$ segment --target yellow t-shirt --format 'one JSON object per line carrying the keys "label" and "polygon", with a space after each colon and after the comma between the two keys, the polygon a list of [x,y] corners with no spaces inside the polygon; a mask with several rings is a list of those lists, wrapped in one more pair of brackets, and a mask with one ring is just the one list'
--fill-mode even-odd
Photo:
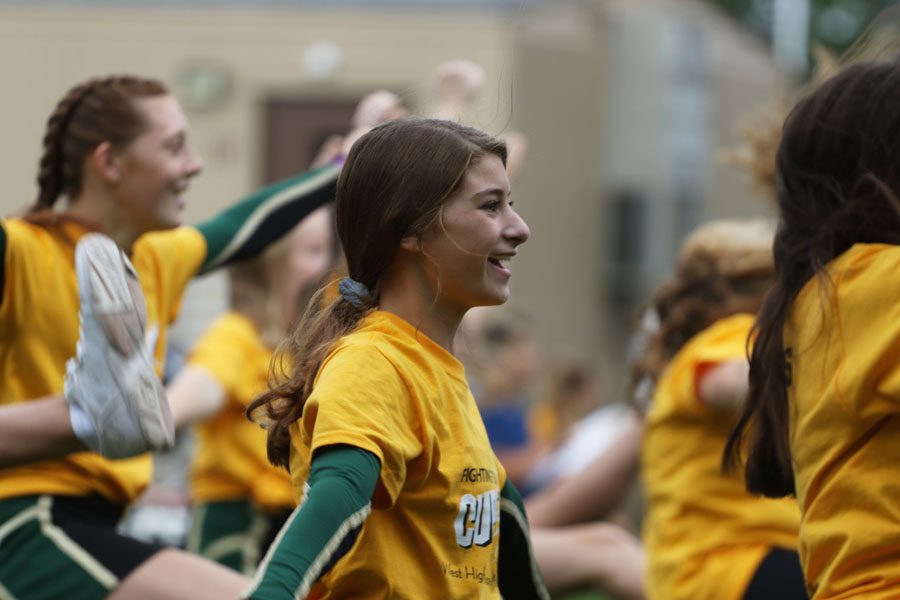
{"label": "yellow t-shirt", "polygon": [[245,411],[250,402],[266,389],[269,367],[273,352],[263,341],[254,323],[240,313],[228,312],[214,322],[195,345],[188,359],[188,365],[204,369],[221,384],[226,396],[226,404],[215,417],[197,426],[197,449],[192,469],[193,498],[195,502],[210,502],[246,498],[269,511],[294,507],[290,476],[285,470],[270,465],[266,452],[266,432],[245,417]]}
{"label": "yellow t-shirt", "polygon": [[[51,230],[18,219],[3,220],[6,237],[3,295],[0,314],[0,404],[12,404],[63,392],[66,360],[75,355],[79,331],[77,283],[74,267],[74,244],[86,231],[72,222]],[[151,473],[150,455],[113,462],[89,451],[63,458],[0,471],[0,498],[42,493],[66,495],[100,494],[116,503],[126,503],[135,498],[149,481]],[[206,245],[201,233],[190,226],[173,230],[145,235],[134,246],[132,258],[148,306],[147,335],[156,338],[155,358],[160,372],[164,361],[168,326],[176,317],[185,287],[205,259]]]}
{"label": "yellow t-shirt", "polygon": [[798,500],[802,514],[799,551],[810,593],[816,600],[847,598],[883,599],[900,597],[900,419],[900,296],[900,247],[880,244],[857,244],[833,261],[827,269],[834,287],[823,286],[817,278],[807,283],[796,299],[785,334],[792,382],[789,391],[791,421],[790,440]]}
{"label": "yellow t-shirt", "polygon": [[321,367],[300,421],[293,425],[291,467],[296,492],[302,488],[309,471],[311,451],[330,445],[346,444],[370,451],[381,460],[381,470],[369,516],[353,548],[313,588],[308,598],[498,598],[497,569],[499,542],[499,494],[507,476],[491,448],[461,364],[451,354],[394,314],[377,310],[366,317],[355,331],[341,339]]}
{"label": "yellow t-shirt", "polygon": [[741,474],[723,475],[720,470],[723,449],[734,415],[703,405],[697,394],[698,376],[703,369],[724,362],[746,359],[746,343],[755,318],[751,315],[741,314],[720,320],[687,342],[671,361],[660,378],[647,416],[642,451],[642,473],[648,501],[644,530],[648,567],[647,589],[649,598],[664,600],[739,600],[764,556],[773,547],[796,549],[799,512],[794,500],[770,500],[752,496],[746,492]]}

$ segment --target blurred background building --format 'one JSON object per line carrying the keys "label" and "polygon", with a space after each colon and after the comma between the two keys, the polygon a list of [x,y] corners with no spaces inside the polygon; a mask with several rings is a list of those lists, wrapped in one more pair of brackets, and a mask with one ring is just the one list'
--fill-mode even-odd
{"label": "blurred background building", "polygon": [[[193,146],[205,161],[205,173],[191,186],[187,221],[197,221],[262,184],[304,169],[321,140],[346,129],[355,102],[368,90],[386,88],[402,94],[414,112],[428,114],[428,74],[442,60],[465,57],[484,66],[488,82],[466,122],[496,134],[517,129],[529,138],[529,151],[522,174],[513,182],[516,205],[532,227],[532,238],[516,260],[512,305],[531,314],[546,353],[589,357],[602,371],[606,398],[622,398],[627,342],[636,309],[669,270],[675,248],[688,229],[708,218],[768,214],[770,206],[752,194],[745,175],[720,164],[719,151],[738,142],[740,122],[747,114],[790,90],[808,72],[809,39],[819,39],[835,50],[847,45],[886,1],[727,0],[271,0],[0,1],[0,67],[4,91],[0,99],[0,213],[12,214],[31,202],[44,122],[57,99],[72,85],[93,75],[127,71],[160,78],[171,85],[189,114]],[[224,282],[215,275],[194,285],[179,324],[184,345],[225,306]]]}

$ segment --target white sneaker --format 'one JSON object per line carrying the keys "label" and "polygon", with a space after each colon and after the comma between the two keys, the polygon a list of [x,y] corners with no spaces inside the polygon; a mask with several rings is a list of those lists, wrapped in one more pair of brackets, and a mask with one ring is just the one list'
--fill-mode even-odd
{"label": "white sneaker", "polygon": [[109,458],[125,458],[151,450],[170,449],[174,442],[174,429],[170,410],[164,389],[154,369],[154,361],[144,341],[146,306],[135,271],[127,257],[109,237],[99,234],[86,234],[77,244],[75,254],[80,306],[80,334],[76,356],[67,362],[64,394],[70,406],[73,428],[80,440],[93,450]]}

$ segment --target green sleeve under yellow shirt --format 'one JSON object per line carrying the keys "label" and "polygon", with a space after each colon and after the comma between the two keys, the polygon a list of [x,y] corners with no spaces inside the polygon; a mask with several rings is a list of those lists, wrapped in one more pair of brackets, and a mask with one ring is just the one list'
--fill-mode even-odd
{"label": "green sleeve under yellow shirt", "polygon": [[291,464],[295,493],[301,494],[309,472],[312,453],[323,447],[345,444],[370,452],[382,465],[372,500],[372,509],[354,546],[311,589],[308,598],[499,598],[497,571],[500,521],[500,491],[506,480],[505,472],[492,451],[478,411],[467,384],[462,365],[452,355],[396,315],[376,310],[351,334],[343,338],[322,365],[300,421],[293,426]]}

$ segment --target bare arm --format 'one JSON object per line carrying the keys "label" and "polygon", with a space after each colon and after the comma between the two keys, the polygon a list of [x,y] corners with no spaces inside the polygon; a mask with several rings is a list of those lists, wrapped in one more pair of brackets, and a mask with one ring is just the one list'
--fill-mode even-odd
{"label": "bare arm", "polygon": [[[89,450],[74,434],[68,404],[63,396],[58,395],[0,407],[0,468],[9,468]],[[176,428],[197,421],[208,419],[219,411],[224,404],[225,394],[220,384],[202,368],[186,367],[172,383],[167,391]]]}
{"label": "bare arm", "polygon": [[220,411],[225,404],[226,396],[224,388],[209,372],[201,367],[189,365],[182,369],[169,385],[166,390],[176,430],[188,424],[209,419]]}
{"label": "bare arm", "polygon": [[745,399],[749,390],[749,363],[745,360],[736,360],[715,365],[702,374],[697,387],[699,398],[703,404],[712,408],[727,411],[734,411]]}
{"label": "bare arm", "polygon": [[394,93],[384,90],[378,90],[368,94],[360,101],[352,120],[352,128],[343,139],[339,149],[341,154],[346,157],[355,142],[372,128],[390,121],[407,116],[407,111],[399,97]]}
{"label": "bare arm", "polygon": [[575,476],[563,480],[544,491],[530,497],[526,504],[531,523],[536,527],[554,527],[574,524],[601,518],[616,505],[637,471],[643,427],[638,415],[634,415],[622,428],[609,448]]}
{"label": "bare arm", "polygon": [[495,452],[506,472],[509,479],[514,483],[523,482],[538,462],[547,452],[543,446],[531,441],[526,445],[518,448],[510,449],[499,449]]}
{"label": "bare arm", "polygon": [[522,169],[528,149],[528,139],[523,133],[516,131],[511,131],[502,136],[507,145],[507,171],[510,178],[515,179]]}
{"label": "bare arm", "polygon": [[61,457],[71,453],[84,451],[88,449],[76,438],[71,425],[68,405],[63,396],[49,396],[24,403],[13,404],[0,407],[0,468],[9,468],[43,460]]}
{"label": "bare arm", "polygon": [[433,117],[458,122],[462,118],[463,114],[471,105],[482,87],[485,77],[484,69],[476,63],[466,60],[451,60],[440,64],[435,70],[432,79],[432,93],[434,104]]}
{"label": "bare arm", "polygon": [[574,588],[587,588],[609,593],[621,600],[641,600],[645,598],[644,584],[645,563],[643,546],[636,537],[621,527],[611,523],[597,522],[568,527],[548,528],[533,528],[530,533],[535,556],[547,586],[552,594],[562,594]]}

